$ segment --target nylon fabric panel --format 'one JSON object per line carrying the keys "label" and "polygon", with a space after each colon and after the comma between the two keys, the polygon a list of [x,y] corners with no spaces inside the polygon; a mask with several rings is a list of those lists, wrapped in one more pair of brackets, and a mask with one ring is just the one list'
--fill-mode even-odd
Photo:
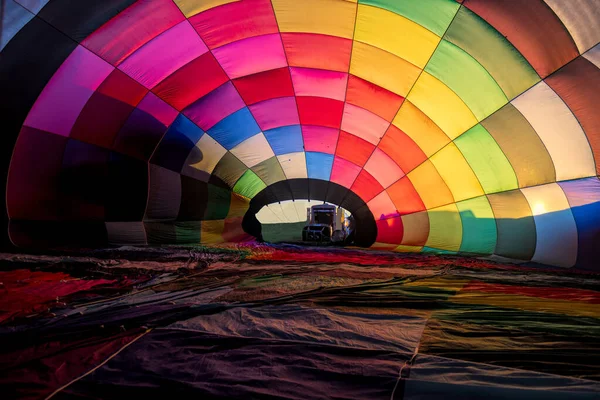
{"label": "nylon fabric panel", "polygon": [[229,188],[225,188],[208,183],[208,198],[205,213],[202,220],[215,220],[224,219],[228,215],[229,211],[231,192]]}
{"label": "nylon fabric panel", "polygon": [[582,56],[548,78],[547,83],[563,100],[576,117],[584,130],[595,157],[596,169],[597,174],[600,174],[600,115],[597,110],[600,99],[600,70]]}
{"label": "nylon fabric panel", "polygon": [[314,152],[306,152],[306,161],[308,174],[308,178],[315,179],[319,179],[327,181],[330,178],[333,161],[333,156],[329,154]]}
{"label": "nylon fabric panel", "polygon": [[361,167],[353,163],[342,158],[335,156],[330,179],[330,181],[338,184],[347,188],[350,188],[356,179],[356,178],[362,169]]}
{"label": "nylon fabric panel", "polygon": [[240,96],[231,82],[227,82],[184,109],[183,114],[192,120],[196,125],[202,129],[207,130],[211,128],[223,119],[245,107],[245,103]]}
{"label": "nylon fabric panel", "polygon": [[105,220],[122,222],[129,221],[138,221],[142,220],[147,205],[148,191],[148,163],[134,158],[111,152],[109,157],[107,185],[106,193]]}
{"label": "nylon fabric panel", "polygon": [[246,38],[268,34],[278,33],[278,28],[270,1],[268,0],[245,0],[227,4],[198,14],[190,18],[189,21],[205,43],[212,49]]}
{"label": "nylon fabric panel", "polygon": [[345,103],[344,112],[342,120],[341,129],[346,132],[350,133],[359,137],[374,145],[377,145],[385,133],[390,124],[388,122],[374,114],[364,109]]}
{"label": "nylon fabric panel", "polygon": [[179,7],[181,11],[185,16],[189,18],[189,17],[207,10],[217,7],[221,5],[227,4],[239,1],[240,0],[173,0],[175,4]]}
{"label": "nylon fabric panel", "polygon": [[389,122],[391,122],[402,104],[404,98],[363,79],[350,75],[347,83],[346,98],[346,102],[363,108],[370,111]]}
{"label": "nylon fabric panel", "polygon": [[110,63],[116,66],[136,50],[149,41],[163,32],[181,22],[185,19],[172,0],[139,0],[113,18],[82,41],[81,44]]}
{"label": "nylon fabric panel", "polygon": [[7,2],[3,2],[2,8],[2,13],[0,23],[0,51],[4,48],[9,41],[34,17],[34,14],[13,0],[8,0]]}
{"label": "nylon fabric panel", "polygon": [[302,126],[302,135],[305,151],[319,152],[329,154],[334,154],[337,144],[339,136],[339,129],[316,126],[304,125],[306,126]]}
{"label": "nylon fabric panel", "polygon": [[579,54],[574,42],[558,18],[542,0],[529,0],[521,3],[516,8],[511,0],[469,0],[465,5],[489,23],[511,42],[529,62],[540,76],[544,78],[574,58]]}
{"label": "nylon fabric panel", "polygon": [[303,151],[303,141],[302,130],[299,125],[295,125],[291,126],[285,126],[265,131],[264,135],[267,139],[271,147],[276,155],[280,155],[290,153],[294,153]]}
{"label": "nylon fabric panel", "polygon": [[428,209],[455,202],[450,190],[431,161],[428,160],[407,174],[407,175],[427,209]]}
{"label": "nylon fabric panel", "polygon": [[335,154],[340,157],[360,166],[364,165],[371,155],[375,147],[375,146],[360,137],[341,131],[340,134]]}
{"label": "nylon fabric panel", "polygon": [[455,252],[459,250],[461,245],[463,232],[461,217],[458,209],[455,204],[452,204],[433,209],[428,211],[430,226],[429,236],[425,245],[430,248]]}
{"label": "nylon fabric panel", "polygon": [[430,158],[431,161],[451,191],[455,201],[459,201],[479,196],[484,194],[481,186],[476,176],[460,151],[453,142]]}
{"label": "nylon fabric panel", "polygon": [[261,131],[250,111],[248,108],[244,108],[227,117],[206,132],[224,147],[229,150],[235,147],[247,139],[257,134]]}
{"label": "nylon fabric panel", "polygon": [[600,9],[593,1],[581,0],[572,0],[568,2],[553,0],[545,0],[562,22],[575,42],[580,53],[583,53],[595,45],[600,41]]}
{"label": "nylon fabric panel", "polygon": [[479,124],[453,141],[463,155],[475,174],[483,189],[486,194],[517,189],[518,185],[517,177],[509,161],[494,139],[484,127]]}
{"label": "nylon fabric panel", "polygon": [[277,157],[287,178],[287,179],[306,178],[308,177],[307,173],[306,158],[304,152],[298,152],[294,153],[290,153],[282,155],[278,155]]}
{"label": "nylon fabric panel", "polygon": [[[373,214],[376,220],[383,220],[400,216],[396,209],[394,204],[385,190],[371,200],[367,204],[369,208]],[[379,242],[387,242],[385,241],[377,240]],[[401,243],[399,239],[398,244]]]}
{"label": "nylon fabric panel", "polygon": [[536,228],[529,204],[523,194],[518,190],[489,195],[487,196],[496,219],[498,240],[496,245],[495,254],[512,259],[523,260],[529,260],[533,257],[536,246]]}
{"label": "nylon fabric panel", "polygon": [[396,94],[405,97],[413,84],[419,75],[420,69],[399,57],[373,46],[354,41],[350,69],[350,73],[365,80],[375,84]]}
{"label": "nylon fabric panel", "polygon": [[207,182],[209,177],[221,159],[228,151],[208,134],[204,134],[188,154],[181,171],[183,174],[203,180]]}
{"label": "nylon fabric panel", "polygon": [[377,147],[380,149],[393,159],[404,172],[410,171],[427,159],[427,157],[415,142],[407,135],[395,126],[394,125],[390,125],[386,133]]}
{"label": "nylon fabric panel", "polygon": [[270,146],[262,132],[246,140],[235,147],[230,152],[247,166],[250,168],[263,161],[275,156]]}
{"label": "nylon fabric panel", "polygon": [[233,192],[231,195],[229,212],[226,219],[226,224],[230,219],[241,217],[245,214],[249,207],[249,203],[247,199]]}
{"label": "nylon fabric panel", "polygon": [[393,121],[393,125],[399,128],[405,133],[414,141],[427,157],[429,157],[450,142],[450,138],[425,114],[410,101],[405,101]]}
{"label": "nylon fabric panel", "polygon": [[488,131],[498,144],[510,162],[517,176],[519,187],[524,187],[556,181],[554,165],[550,156],[543,143],[533,128],[525,118],[513,105],[509,103],[493,115],[482,121],[481,125]]}
{"label": "nylon fabric panel", "polygon": [[555,183],[546,185],[521,189],[531,208],[536,227],[537,239],[536,248],[532,261],[569,268],[575,264],[577,257],[577,228],[566,197],[560,186]]}
{"label": "nylon fabric panel", "polygon": [[300,123],[303,125],[316,125],[334,128],[339,128],[341,123],[344,110],[344,103],[336,100],[318,97],[296,97],[296,101],[300,119]]}
{"label": "nylon fabric panel", "polygon": [[405,174],[395,161],[388,156],[388,155],[378,148],[375,148],[372,155],[363,168],[368,172],[385,188],[386,188],[404,176]]}
{"label": "nylon fabric panel", "polygon": [[459,210],[463,229],[463,233],[460,251],[461,253],[484,254],[488,255],[493,254],[496,247],[497,235],[497,231],[496,224],[493,212],[488,200],[484,195],[480,197],[456,203],[458,210]]}
{"label": "nylon fabric panel", "polygon": [[414,213],[425,210],[426,208],[421,198],[408,177],[403,177],[392,185],[386,190],[391,199],[395,205],[396,210],[402,215]]}
{"label": "nylon fabric panel", "polygon": [[149,165],[149,183],[148,202],[144,221],[169,220],[173,220],[177,218],[182,200],[182,186],[179,174],[175,172],[153,165]]}
{"label": "nylon fabric panel", "polygon": [[235,185],[242,176],[248,169],[242,162],[229,152],[227,152],[220,160],[214,169],[213,176],[220,178],[224,182],[231,188]]}
{"label": "nylon fabric panel", "polygon": [[423,0],[416,2],[399,2],[395,0],[359,0],[359,3],[372,5],[386,9],[403,16],[423,26],[433,32],[438,36],[442,36],[459,8],[458,4],[451,0]]}
{"label": "nylon fabric panel", "polygon": [[358,5],[356,29],[353,39],[387,51],[403,59],[420,68],[424,68],[439,42],[440,38],[418,24],[406,18],[392,12],[377,7]]}
{"label": "nylon fabric panel", "polygon": [[253,172],[251,170],[247,170],[237,182],[233,188],[233,192],[250,199],[266,187],[265,183]]}
{"label": "nylon fabric panel", "polygon": [[148,42],[123,61],[118,68],[123,71],[150,90],[155,86],[177,70],[208,51],[208,49],[187,21],[183,21]]}
{"label": "nylon fabric panel", "polygon": [[288,68],[280,68],[251,75],[233,80],[235,86],[240,95],[247,105],[251,105],[258,102],[274,98],[294,96],[295,95],[289,70]]}
{"label": "nylon fabric panel", "polygon": [[281,33],[281,35],[289,66],[296,67],[316,68],[347,73],[350,65],[350,58],[353,40],[317,34],[297,33]]}
{"label": "nylon fabric panel", "polygon": [[[181,172],[186,160],[190,155],[195,146],[204,134],[204,132],[184,116],[180,114],[169,128],[159,144],[150,161],[151,163],[171,170],[175,172]],[[200,154],[195,154],[191,156],[197,159]]]}
{"label": "nylon fabric panel", "polygon": [[294,90],[296,96],[302,96],[325,97],[341,101],[345,101],[347,82],[348,84],[348,74],[331,71],[316,69],[291,67],[290,69]]}
{"label": "nylon fabric panel", "polygon": [[[430,231],[430,224],[428,211],[419,212],[401,216],[404,229],[403,236],[401,244],[405,246],[423,246],[427,241]],[[420,251],[420,249],[412,249],[415,251]]]}
{"label": "nylon fabric panel", "polygon": [[40,12],[40,10],[50,1],[48,0],[13,0],[17,3],[32,13],[36,14]]}
{"label": "nylon fabric panel", "polygon": [[262,131],[276,128],[284,126],[296,125],[299,124],[299,117],[295,97],[286,97],[282,98],[279,98],[267,100],[249,106],[251,112]]}
{"label": "nylon fabric panel", "polygon": [[600,44],[598,44],[583,55],[584,59],[585,58],[593,64],[598,68],[600,68]]}
{"label": "nylon fabric panel", "polygon": [[278,182],[287,179],[280,164],[276,157],[272,157],[252,167],[252,171],[268,186]]}
{"label": "nylon fabric panel", "polygon": [[204,245],[217,244],[224,242],[222,235],[224,228],[225,224],[225,220],[212,220],[208,221],[201,221],[201,238],[200,243]]}
{"label": "nylon fabric panel", "polygon": [[190,244],[199,244],[201,237],[201,221],[184,221],[182,222],[177,222],[174,224],[176,240],[177,243]]}
{"label": "nylon fabric panel", "polygon": [[[402,219],[398,217],[376,221],[377,231],[376,243],[400,245],[403,235],[403,230]],[[396,247],[396,246],[389,248],[392,249]]]}
{"label": "nylon fabric panel", "polygon": [[487,70],[475,59],[459,47],[445,40],[442,40],[427,65],[425,70],[445,84],[462,99],[478,120],[482,120],[508,102],[508,100],[496,81],[492,78]]}
{"label": "nylon fabric panel", "polygon": [[[315,33],[346,38],[351,39],[353,35],[355,22],[356,8],[356,3],[344,1],[328,0],[305,0],[300,2],[293,0],[272,0],[272,2],[280,32],[298,32]],[[314,11],[319,9],[319,13]]]}
{"label": "nylon fabric panel", "polygon": [[564,180],[585,177],[594,176],[596,171],[594,159],[587,139],[578,121],[558,95],[544,82],[541,82],[511,102],[530,123],[543,142],[554,164],[557,180]]}
{"label": "nylon fabric panel", "polygon": [[142,221],[138,221],[136,222],[107,222],[105,223],[107,234],[107,243],[110,245],[147,245],[146,230]]}
{"label": "nylon fabric panel", "polygon": [[350,189],[352,191],[360,197],[364,202],[368,202],[370,200],[378,194],[382,192],[384,188],[381,186],[373,176],[363,169],[358,175],[356,179]]}
{"label": "nylon fabric panel", "polygon": [[[198,221],[203,219],[207,213],[209,201],[209,186],[207,183],[182,175],[178,181],[180,182],[181,190],[181,198],[180,205],[178,209],[177,220],[180,221]],[[228,195],[224,196],[227,201],[230,199]]]}
{"label": "nylon fabric panel", "polygon": [[484,20],[465,7],[461,7],[445,35],[444,39],[456,45],[478,61],[493,78],[502,89],[508,99],[514,98],[538,82],[540,78],[528,62],[508,40]]}

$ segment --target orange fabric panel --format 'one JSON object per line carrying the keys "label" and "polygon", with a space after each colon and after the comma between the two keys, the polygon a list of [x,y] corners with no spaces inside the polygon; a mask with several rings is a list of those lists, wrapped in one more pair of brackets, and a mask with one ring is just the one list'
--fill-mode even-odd
{"label": "orange fabric panel", "polygon": [[361,107],[368,110],[390,122],[392,121],[404,99],[403,97],[360,78],[350,74],[349,78],[346,97],[346,101],[351,104]]}
{"label": "orange fabric panel", "polygon": [[386,190],[390,198],[394,204],[397,210],[401,215],[413,213],[425,210],[425,206],[418,193],[412,184],[412,183],[408,177],[404,177],[395,183]]}
{"label": "orange fabric panel", "polygon": [[341,130],[336,150],[336,155],[362,167],[370,157],[375,147],[374,145],[356,136]]}
{"label": "orange fabric panel", "polygon": [[281,33],[282,39],[288,62],[290,66],[316,68],[342,72],[348,72],[352,45],[352,40],[343,38],[318,34],[302,33]]}
{"label": "orange fabric panel", "polygon": [[390,125],[386,133],[379,144],[379,148],[391,157],[402,169],[406,174],[427,159],[427,157],[416,143],[407,135],[394,125]]}
{"label": "orange fabric panel", "polygon": [[402,220],[404,229],[404,232],[401,244],[409,246],[423,246],[427,242],[429,235],[429,216],[426,211],[416,213],[402,216]]}

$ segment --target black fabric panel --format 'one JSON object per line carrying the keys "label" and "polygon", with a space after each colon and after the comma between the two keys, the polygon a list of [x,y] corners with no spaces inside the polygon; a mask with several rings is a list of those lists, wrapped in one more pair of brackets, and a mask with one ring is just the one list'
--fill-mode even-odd
{"label": "black fabric panel", "polygon": [[[366,247],[370,246],[375,242],[377,234],[377,226],[373,215],[367,205],[363,203],[364,205],[352,213],[356,221],[355,238],[356,243],[361,245],[369,243]],[[354,196],[358,197],[351,191],[348,197]]]}
{"label": "black fabric panel", "polygon": [[327,198],[327,194],[329,185],[329,181],[320,180],[316,179],[309,179],[309,200],[318,200],[323,201]]}
{"label": "black fabric panel", "polygon": [[38,15],[43,19],[74,40],[80,42],[110,19],[122,11],[135,2],[135,0],[52,0],[42,9]]}
{"label": "black fabric panel", "polygon": [[144,222],[144,226],[146,231],[147,240],[149,245],[177,244],[177,238],[175,226],[173,222]]}
{"label": "black fabric panel", "polygon": [[32,248],[55,248],[59,247],[74,248],[86,247],[91,248],[106,246],[108,242],[106,228],[103,222],[47,221],[16,221],[12,220],[9,225],[10,238],[16,246]]}
{"label": "black fabric panel", "polygon": [[326,196],[325,201],[330,203],[335,204],[341,205],[348,194],[350,190],[340,185],[336,185],[330,184],[328,188],[328,191]]}
{"label": "black fabric panel", "polygon": [[[182,175],[181,176],[181,204],[177,220],[182,221],[196,221],[203,220],[207,210],[208,200],[208,184],[204,182]],[[230,196],[227,196],[227,200],[229,200]]]}
{"label": "black fabric panel", "polygon": [[309,199],[309,190],[308,179],[293,179],[287,181],[292,195],[292,199]]}
{"label": "black fabric panel", "polygon": [[147,202],[148,190],[148,164],[142,161],[116,153],[112,152],[110,156],[109,165],[106,211],[106,221],[141,221],[145,212]]}

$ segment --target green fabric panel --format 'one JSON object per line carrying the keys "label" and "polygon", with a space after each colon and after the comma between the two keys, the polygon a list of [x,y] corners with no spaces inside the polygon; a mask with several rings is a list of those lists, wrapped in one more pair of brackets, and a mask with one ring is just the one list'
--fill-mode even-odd
{"label": "green fabric panel", "polygon": [[184,221],[180,222],[176,222],[175,225],[176,240],[178,244],[200,244],[201,232],[201,221]]}
{"label": "green fabric panel", "polygon": [[494,253],[497,237],[497,230],[494,215],[488,200],[484,195],[480,197],[456,203],[461,217],[463,228],[463,235],[460,250],[461,253],[478,254],[484,254],[488,255]]}
{"label": "green fabric panel", "polygon": [[216,185],[208,184],[208,195],[207,206],[203,220],[218,220],[225,219],[227,216],[229,211],[231,200],[231,190]]}
{"label": "green fabric panel", "polygon": [[359,4],[365,4],[374,6],[388,10],[405,17],[423,26],[431,31],[441,37],[449,26],[460,5],[453,0],[359,0]]}
{"label": "green fabric panel", "polygon": [[483,19],[465,7],[461,7],[446,34],[443,38],[458,46],[477,60],[491,75],[502,89],[508,99],[512,99],[540,81],[539,77],[531,65],[507,39]]}
{"label": "green fabric panel", "polygon": [[251,170],[247,170],[238,181],[234,186],[233,191],[238,194],[247,198],[252,198],[262,190],[266,187],[265,183],[253,172]]}
{"label": "green fabric panel", "polygon": [[524,187],[552,182],[556,180],[554,164],[545,146],[526,118],[510,103],[480,123],[496,141],[510,162],[517,176],[519,187]]}
{"label": "green fabric panel", "polygon": [[277,157],[272,157],[252,167],[252,171],[258,175],[268,186],[275,183],[286,179],[285,174]]}
{"label": "green fabric panel", "polygon": [[144,222],[148,244],[150,245],[177,244],[177,241],[175,229],[174,222],[171,221],[167,222]]}
{"label": "green fabric panel", "polygon": [[428,247],[424,246],[421,251],[421,252],[425,254],[440,255],[457,255],[458,253],[454,251],[445,250]]}
{"label": "green fabric panel", "polygon": [[502,90],[484,67],[466,52],[450,42],[442,40],[427,65],[425,70],[443,82],[459,96],[471,110],[476,117],[480,121],[506,104],[508,100]]}
{"label": "green fabric panel", "polygon": [[479,124],[459,137],[454,141],[475,173],[485,192],[487,194],[516,189],[518,188],[518,182],[517,177],[509,161],[491,135],[486,131],[484,127]]}
{"label": "green fabric panel", "polygon": [[529,205],[526,199],[519,189],[512,191],[494,194],[487,196],[495,216],[497,228],[497,242],[495,254],[510,258],[522,260],[530,260],[533,256],[536,245],[536,230],[534,218],[532,217]]}
{"label": "green fabric panel", "polygon": [[213,175],[219,178],[229,185],[229,187],[233,187],[235,184],[248,168],[236,157],[232,153],[228,152],[221,159],[218,163],[213,171]]}

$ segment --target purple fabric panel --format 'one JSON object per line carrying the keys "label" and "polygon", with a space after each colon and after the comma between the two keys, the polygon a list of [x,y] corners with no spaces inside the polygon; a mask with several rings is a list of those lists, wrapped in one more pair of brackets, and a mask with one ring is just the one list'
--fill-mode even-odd
{"label": "purple fabric panel", "polygon": [[241,109],[246,105],[231,82],[229,81],[186,108],[182,113],[204,130],[210,129],[224,118]]}
{"label": "purple fabric panel", "polygon": [[271,99],[257,103],[249,107],[261,130],[267,130],[284,126],[295,125],[299,124],[298,112],[296,102],[294,97],[286,97],[282,98]]}

